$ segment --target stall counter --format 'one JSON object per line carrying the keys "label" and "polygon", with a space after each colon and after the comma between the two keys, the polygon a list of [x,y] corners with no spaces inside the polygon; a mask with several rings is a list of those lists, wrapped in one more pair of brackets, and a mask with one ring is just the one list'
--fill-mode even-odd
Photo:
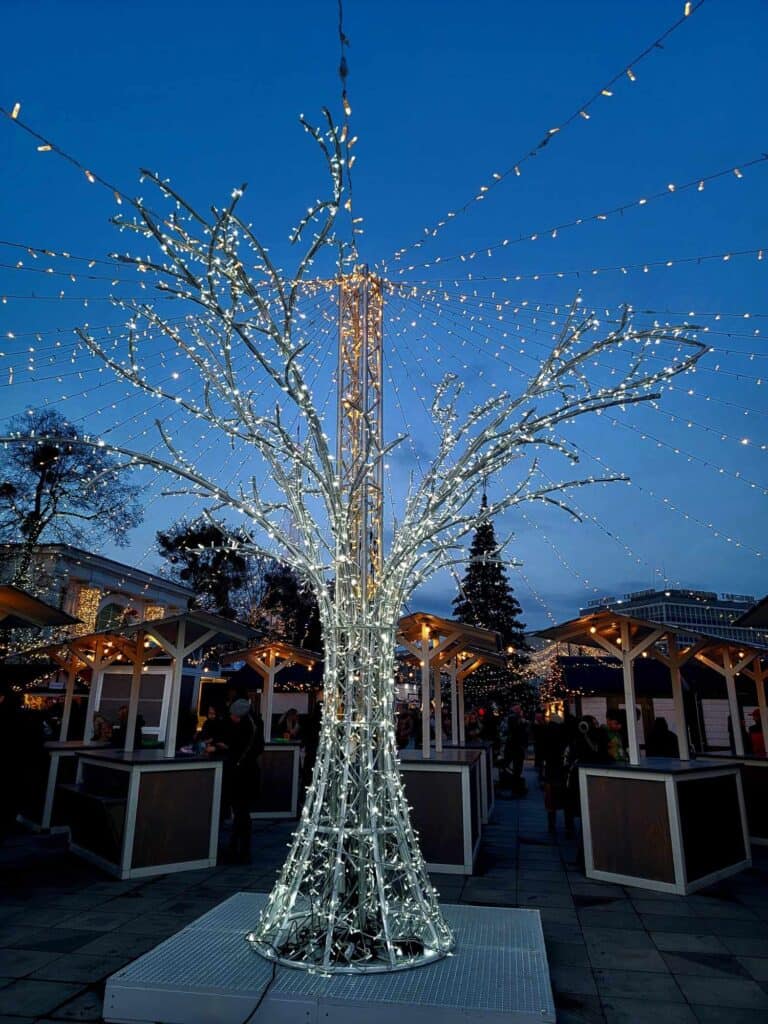
{"label": "stall counter", "polygon": [[149,876],[212,866],[216,864],[222,772],[222,763],[204,757],[177,755],[169,758],[160,750],[138,750],[131,752],[110,749],[78,751],[75,783],[60,785],[61,802],[70,830],[72,851],[122,879]]}
{"label": "stall counter", "polygon": [[479,847],[482,827],[482,781],[485,754],[481,748],[445,748],[440,754],[432,751],[429,759],[424,759],[420,750],[401,750],[399,754],[401,774],[408,801],[412,808],[411,821],[418,834],[421,850],[429,870],[442,873],[472,874]]}
{"label": "stall counter", "polygon": [[684,895],[743,870],[752,865],[740,766],[705,760],[681,761],[675,759],[647,758],[636,765],[622,764],[579,767],[579,777],[586,876],[594,879]]}

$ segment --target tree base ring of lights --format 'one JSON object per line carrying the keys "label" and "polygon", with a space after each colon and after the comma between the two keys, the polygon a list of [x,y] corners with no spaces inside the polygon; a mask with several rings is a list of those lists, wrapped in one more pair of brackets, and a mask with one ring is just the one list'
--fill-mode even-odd
{"label": "tree base ring of lights", "polygon": [[[444,948],[433,948],[413,936],[393,940],[392,945],[398,955],[395,963],[388,958],[382,943],[380,949],[374,944],[372,949],[365,949],[365,943],[360,942],[353,951],[340,948],[338,962],[327,964],[307,959],[304,951],[304,960],[281,955],[265,940],[259,938],[257,932],[251,932],[246,937],[251,948],[258,954],[269,961],[289,968],[300,969],[325,975],[335,974],[390,973],[394,971],[411,969],[433,963],[452,953],[455,944],[452,938],[446,942]],[[346,956],[359,954],[359,958],[353,961]],[[325,940],[325,931],[317,936]],[[301,915],[295,915],[291,917],[300,920]],[[351,942],[347,938],[347,948]]]}

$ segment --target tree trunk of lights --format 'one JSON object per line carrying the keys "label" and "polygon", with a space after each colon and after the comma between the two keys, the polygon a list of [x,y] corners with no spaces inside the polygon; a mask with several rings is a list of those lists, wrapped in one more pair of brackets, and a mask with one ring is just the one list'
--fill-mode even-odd
{"label": "tree trunk of lights", "polygon": [[324,705],[319,747],[312,780],[288,857],[258,925],[248,940],[265,957],[298,967],[328,972],[389,971],[418,965],[447,954],[454,940],[442,917],[411,824],[398,764],[394,727],[394,669],[397,608],[388,607],[377,587],[382,561],[383,508],[382,473],[382,284],[363,267],[341,279],[339,290],[339,332],[337,462],[339,485],[348,507],[346,528],[337,535],[335,592],[330,621],[323,621],[325,644]]}

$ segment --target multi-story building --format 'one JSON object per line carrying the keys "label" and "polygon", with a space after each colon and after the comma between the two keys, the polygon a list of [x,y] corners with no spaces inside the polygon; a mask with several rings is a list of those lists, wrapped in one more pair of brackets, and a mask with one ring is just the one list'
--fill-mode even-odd
{"label": "multi-story building", "polygon": [[659,590],[649,589],[615,597],[607,596],[589,602],[587,606],[579,611],[581,615],[587,615],[601,608],[608,608],[641,618],[677,627],[684,631],[689,627],[691,634],[681,633],[682,642],[692,642],[697,632],[747,644],[756,642],[768,646],[768,631],[732,624],[756,603],[753,596],[680,589]]}
{"label": "multi-story building", "polygon": [[[65,544],[42,544],[36,548],[30,575],[34,582],[36,596],[80,619],[82,624],[72,628],[74,632],[85,633],[108,628],[122,621],[155,619],[186,611],[194,591],[162,577]],[[19,545],[0,545],[0,582],[11,582],[14,578],[21,549]]]}

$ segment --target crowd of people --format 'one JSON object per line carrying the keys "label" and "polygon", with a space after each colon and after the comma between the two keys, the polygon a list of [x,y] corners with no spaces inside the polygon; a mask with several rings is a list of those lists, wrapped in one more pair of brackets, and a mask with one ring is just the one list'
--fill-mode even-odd
{"label": "crowd of people", "polygon": [[[595,765],[628,762],[628,742],[626,712],[622,709],[608,708],[604,725],[591,715],[575,716],[564,706],[562,714],[553,714],[547,718],[540,712],[528,717],[520,704],[514,703],[505,707],[494,701],[468,708],[464,718],[465,743],[491,742],[498,773],[498,787],[501,795],[525,796],[527,791],[523,770],[526,758],[532,753],[535,768],[542,787],[550,832],[556,832],[558,811],[563,813],[566,836],[575,835],[574,821],[579,815],[578,765]],[[421,711],[418,706],[401,705],[396,712],[396,740],[399,749],[421,749],[423,739]],[[645,755],[651,757],[679,757],[678,739],[663,717],[657,717],[648,732],[645,742]],[[435,739],[435,710],[432,706],[430,717],[430,738]],[[443,729],[445,738],[450,735],[450,718],[444,714]]]}
{"label": "crowd of people", "polygon": [[[564,706],[562,714],[527,716],[520,704],[492,702],[467,708],[464,719],[465,742],[470,745],[480,742],[492,744],[500,795],[523,797],[528,792],[522,768],[530,753],[541,785],[550,831],[556,832],[558,812],[562,812],[566,835],[574,835],[574,821],[579,815],[578,766],[627,762],[628,740],[625,710],[608,708],[604,725],[588,714],[577,718]],[[202,726],[194,713],[180,731],[181,750],[223,761],[222,818],[232,823],[226,857],[236,863],[250,860],[251,813],[260,791],[260,759],[266,742],[263,719],[246,694],[231,687],[223,704],[207,706]],[[0,745],[0,757],[18,762],[19,747],[43,750],[44,741],[59,736],[55,707],[40,707],[33,713],[23,713],[15,696],[8,691],[0,694],[0,726],[6,739]],[[309,785],[319,744],[322,702],[315,701],[309,714],[300,715],[296,708],[289,708],[273,723],[272,737],[302,743],[302,783]],[[421,709],[417,704],[399,703],[396,708],[395,741],[399,750],[421,749],[424,737]],[[663,717],[657,717],[645,736],[645,756],[678,758],[678,739]],[[130,710],[123,704],[114,723],[98,712],[94,717],[90,738],[123,749]],[[746,751],[764,755],[759,711],[753,712],[753,724],[744,737]],[[0,828],[8,829],[17,801],[4,800],[0,809]],[[136,716],[133,749],[143,746],[144,718]],[[448,744],[452,729],[447,707],[440,718],[444,740]],[[436,736],[436,708],[431,705],[429,731],[431,744]],[[83,733],[84,709],[73,705],[73,722],[80,711],[81,725],[69,734]]]}

